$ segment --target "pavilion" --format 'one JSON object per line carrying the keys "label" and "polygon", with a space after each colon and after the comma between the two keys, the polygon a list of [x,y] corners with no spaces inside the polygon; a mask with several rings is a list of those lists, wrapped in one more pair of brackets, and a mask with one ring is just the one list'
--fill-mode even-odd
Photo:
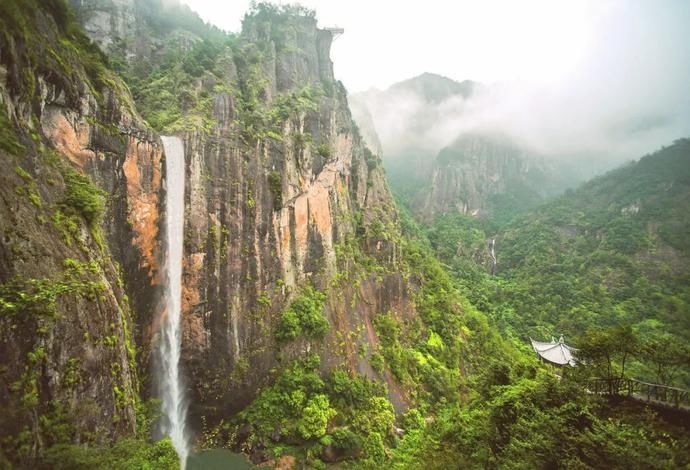
{"label": "pavilion", "polygon": [[566,365],[575,366],[577,361],[575,357],[575,352],[578,350],[565,344],[562,334],[557,342],[552,336],[551,342],[542,342],[536,341],[530,338],[531,343],[534,350],[542,359],[548,362],[559,365]]}

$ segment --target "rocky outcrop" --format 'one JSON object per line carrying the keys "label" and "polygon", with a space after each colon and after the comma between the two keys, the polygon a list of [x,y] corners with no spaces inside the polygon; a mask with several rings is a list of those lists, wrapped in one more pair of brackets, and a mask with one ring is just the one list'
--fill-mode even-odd
{"label": "rocky outcrop", "polygon": [[26,465],[57,439],[56,429],[62,429],[73,442],[104,442],[133,433],[137,426],[135,412],[140,387],[137,360],[146,360],[147,331],[157,309],[160,268],[159,218],[162,186],[161,149],[157,138],[136,114],[122,83],[108,70],[59,2],[26,3],[2,13],[5,24],[0,35],[0,117],[3,121],[0,154],[4,169],[0,178],[0,376],[0,432],[3,449]]}
{"label": "rocky outcrop", "polygon": [[428,220],[437,214],[458,213],[475,216],[490,216],[497,205],[513,205],[524,210],[529,209],[557,190],[554,186],[554,176],[550,174],[547,164],[537,156],[505,137],[487,134],[464,134],[451,145],[441,151],[435,161],[431,183],[418,197],[414,210],[421,219]]}
{"label": "rocky outcrop", "polygon": [[[263,76],[261,108],[273,110],[296,92],[311,104],[290,103],[286,117],[278,122],[276,135],[270,138],[248,135],[241,108],[246,93],[215,97],[214,118],[218,123],[213,133],[188,132],[184,135],[187,170],[184,294],[184,358],[195,389],[196,412],[217,419],[246,405],[261,386],[272,380],[272,370],[282,362],[310,350],[320,352],[324,368],[343,367],[378,378],[360,349],[373,350],[377,339],[371,323],[374,314],[391,311],[400,318],[414,314],[407,293],[407,282],[395,271],[400,255],[390,236],[398,232],[395,209],[379,162],[366,148],[351,119],[344,89],[334,79],[330,57],[331,34],[317,29],[314,17],[298,16],[268,20],[259,16],[246,19],[241,39],[243,48],[256,47],[264,54],[258,65]],[[309,284],[327,293],[326,314],[331,327],[327,338],[321,342],[297,341],[280,347],[274,340],[275,325],[292,298]],[[236,75],[230,79],[240,91],[254,72],[235,51]],[[354,258],[356,250],[380,263],[385,274],[368,274]],[[393,383],[390,391],[402,409],[405,399]],[[287,28],[280,21],[288,22],[293,37],[281,36]],[[235,122],[227,117],[239,115]]]}
{"label": "rocky outcrop", "polygon": [[[381,378],[367,362],[378,341],[371,322],[374,314],[390,312],[400,320],[414,315],[407,280],[399,273],[400,249],[394,241],[399,235],[394,204],[387,187],[379,158],[367,149],[350,115],[345,90],[334,78],[330,57],[331,33],[317,28],[314,16],[300,7],[276,13],[269,8],[247,16],[240,37],[216,55],[213,73],[199,73],[182,107],[184,125],[167,128],[183,138],[186,158],[185,229],[183,288],[183,364],[192,394],[192,414],[213,423],[245,406],[261,387],[272,380],[275,367],[310,350],[321,354],[323,368],[344,367],[390,383],[391,397],[400,410],[405,407],[405,393],[386,372]],[[88,32],[113,57],[122,57],[113,45],[124,44],[127,62],[136,71],[186,47],[180,37],[208,37],[210,30],[196,30],[173,22],[167,31],[158,27],[167,10],[153,17],[142,10],[155,1],[127,2],[123,9],[114,2],[73,1]],[[289,344],[276,344],[274,332],[280,317],[293,298],[310,284],[327,294],[325,314],[331,327],[324,341],[297,340]],[[134,28],[147,30],[146,35],[134,43],[118,19],[131,10],[137,11]],[[363,268],[365,258],[378,271]],[[203,109],[197,104],[207,98],[211,104]]]}

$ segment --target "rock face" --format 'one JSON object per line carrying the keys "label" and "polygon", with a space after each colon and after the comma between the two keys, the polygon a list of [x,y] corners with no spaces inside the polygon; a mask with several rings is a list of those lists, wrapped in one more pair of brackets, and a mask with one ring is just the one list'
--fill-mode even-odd
{"label": "rock face", "polygon": [[161,151],[158,139],[133,110],[132,103],[120,80],[102,66],[101,59],[75,25],[70,26],[69,14],[58,1],[37,5],[27,1],[4,10],[0,38],[0,118],[2,126],[0,157],[4,168],[0,177],[0,404],[0,438],[6,455],[18,456],[21,467],[52,443],[58,426],[78,442],[105,442],[133,432],[136,427],[135,408],[139,398],[139,374],[135,355],[139,344],[141,364],[146,364],[148,333],[157,308],[160,267],[159,220],[162,184]]}
{"label": "rock face", "polygon": [[429,219],[438,214],[458,212],[463,214],[475,216],[485,216],[492,213],[497,205],[508,204],[524,210],[536,205],[545,197],[556,192],[558,188],[554,184],[554,177],[543,160],[506,138],[501,136],[483,134],[465,134],[440,152],[435,161],[430,185],[418,196],[415,206],[415,212],[423,219]]}
{"label": "rock face", "polygon": [[[343,367],[389,383],[390,397],[399,410],[405,408],[405,393],[387,372],[379,376],[367,362],[378,341],[372,323],[373,315],[390,311],[399,320],[414,316],[407,279],[399,273],[400,249],[394,240],[400,236],[395,207],[386,184],[380,160],[367,149],[351,117],[344,88],[334,78],[330,57],[331,33],[317,28],[314,16],[298,9],[277,16],[259,13],[246,17],[241,35],[215,58],[214,74],[199,74],[193,93],[210,103],[198,116],[192,117],[193,104],[183,103],[184,125],[173,125],[167,130],[184,138],[186,162],[186,206],[183,287],[183,366],[190,383],[192,414],[215,422],[245,406],[262,386],[271,381],[276,367],[309,351],[320,353],[323,368]],[[323,341],[300,338],[287,344],[276,344],[274,332],[281,315],[295,296],[310,285],[327,294],[325,313],[331,328]],[[107,50],[127,33],[114,27],[123,14],[116,3],[103,2],[74,2],[88,32]],[[180,36],[191,37],[189,29],[171,27],[169,31],[156,30],[146,15],[136,17],[135,30],[148,28],[151,36],[139,42],[163,45],[158,54],[147,48],[127,47],[129,64],[153,61],[166,54],[165,45],[181,46]],[[133,2],[134,10],[151,2]]]}
{"label": "rock face", "polygon": [[[238,105],[247,95],[217,96],[213,115],[218,124],[210,136],[191,131],[184,134],[188,176],[183,315],[185,320],[184,359],[195,389],[196,412],[216,418],[245,406],[259,387],[271,380],[271,370],[282,362],[310,350],[320,353],[324,368],[345,367],[377,378],[360,349],[373,350],[377,340],[372,325],[373,314],[391,311],[401,318],[412,314],[405,280],[396,271],[400,250],[387,236],[398,232],[395,209],[379,162],[365,147],[351,120],[344,89],[334,80],[330,55],[331,33],[317,29],[313,17],[288,18],[293,38],[271,39],[282,32],[282,26],[258,17],[246,19],[240,40],[244,47],[258,47],[265,55],[257,65],[265,77],[259,105],[271,109],[292,94],[311,89],[313,106],[292,105],[273,138],[249,137]],[[324,342],[301,340],[279,347],[274,340],[274,330],[280,314],[296,294],[309,284],[327,293],[326,313],[331,329]],[[383,276],[366,273],[354,258],[353,250],[371,257],[386,270]],[[237,77],[232,77],[240,91],[253,72],[236,55]],[[392,398],[402,407],[405,399],[399,394]]]}

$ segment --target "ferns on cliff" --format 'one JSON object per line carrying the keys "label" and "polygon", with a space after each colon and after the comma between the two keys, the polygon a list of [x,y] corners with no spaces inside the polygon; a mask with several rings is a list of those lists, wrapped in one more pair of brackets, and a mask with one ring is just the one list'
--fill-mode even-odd
{"label": "ferns on cliff", "polygon": [[65,193],[63,198],[61,204],[68,212],[80,215],[87,223],[92,229],[99,223],[103,213],[105,201],[105,193],[94,185],[89,178],[81,174],[76,170],[66,167],[63,171],[63,176],[65,183]]}
{"label": "ferns on cliff", "polygon": [[57,86],[59,90],[65,92],[70,102],[76,102],[81,92],[79,85],[83,83],[90,87],[96,98],[101,99],[104,87],[116,85],[108,68],[108,59],[83,31],[65,0],[51,0],[39,2],[35,0],[26,1],[5,1],[0,3],[0,47],[3,51],[3,62],[14,64],[8,77],[8,91],[13,95],[19,96],[32,103],[39,97],[36,91],[36,78],[40,77]]}

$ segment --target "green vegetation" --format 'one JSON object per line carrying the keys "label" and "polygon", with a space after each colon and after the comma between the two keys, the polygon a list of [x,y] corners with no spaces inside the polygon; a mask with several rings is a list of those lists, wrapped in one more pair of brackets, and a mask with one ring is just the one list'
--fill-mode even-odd
{"label": "green vegetation", "polygon": [[19,141],[13,125],[7,114],[6,110],[4,106],[0,106],[0,150],[6,152],[11,155],[19,155],[26,149]]}
{"label": "green vegetation", "polygon": [[280,343],[285,343],[296,339],[301,336],[311,339],[323,339],[329,328],[329,324],[324,314],[324,302],[326,298],[325,294],[316,290],[311,286],[307,286],[291,303],[289,308],[281,314],[275,332],[275,338]]}
{"label": "green vegetation", "polygon": [[274,210],[279,210],[282,206],[282,178],[280,173],[276,171],[272,171],[268,176],[269,189],[271,193],[273,202],[273,206]]}
{"label": "green vegetation", "polygon": [[[205,40],[194,43],[191,50],[183,49],[183,45],[169,49],[161,63],[151,67],[134,67],[124,74],[139,111],[152,127],[163,132],[172,133],[187,130],[201,130],[207,133],[212,132],[217,123],[213,116],[214,96],[221,93],[232,93],[231,84],[227,82],[223,62],[228,60],[229,46],[233,40],[232,36],[220,41]],[[201,86],[202,78],[208,75],[212,76],[214,85]]]}
{"label": "green vegetation", "polygon": [[488,362],[485,371],[476,378],[475,392],[465,404],[450,404],[434,414],[431,421],[410,428],[393,453],[393,468],[454,468],[458,466],[470,468],[618,468],[679,468],[689,464],[690,436],[687,430],[667,422],[642,405],[632,402],[611,402],[583,393],[583,387],[574,376],[560,380],[551,373],[524,367],[524,363],[509,365]]}
{"label": "green vegetation", "polygon": [[15,192],[19,195],[25,195],[36,208],[41,209],[43,204],[42,199],[39,193],[35,182],[32,176],[21,167],[17,165],[15,168],[15,172],[21,177],[25,184],[15,188]]}
{"label": "green vegetation", "polygon": [[326,160],[330,159],[333,155],[334,151],[332,147],[332,146],[327,143],[321,143],[323,144],[319,144],[316,148],[316,154]]}
{"label": "green vegetation", "polygon": [[71,168],[64,168],[63,173],[66,189],[61,205],[67,214],[79,215],[84,218],[90,228],[94,228],[100,221],[104,209],[105,193],[94,185],[89,178],[83,175],[76,170]]}
{"label": "green vegetation", "polygon": [[73,470],[78,469],[89,470],[97,468],[124,470],[136,469],[167,470],[178,470],[180,465],[178,456],[169,439],[166,439],[153,443],[135,439],[123,439],[111,447],[88,446],[88,447],[66,444],[53,445],[47,452],[38,468]]}
{"label": "green vegetation", "polygon": [[100,468],[129,470],[130,469],[173,470],[179,469],[179,459],[169,439],[165,439],[155,442],[150,441],[152,426],[158,415],[159,402],[152,402],[142,405],[137,416],[138,428],[136,436],[120,439],[110,446],[91,441],[80,445],[72,443],[72,435],[76,431],[57,404],[56,411],[43,420],[43,425],[53,431],[45,435],[50,436],[50,445],[37,461],[37,469],[91,469]]}
{"label": "green vegetation", "polygon": [[[105,87],[114,88],[119,87],[108,67],[108,58],[87,38],[65,0],[49,0],[43,1],[30,0],[21,2],[13,1],[0,3],[0,47],[9,52],[7,59],[17,67],[15,73],[9,75],[8,90],[35,105],[39,95],[36,91],[36,77],[44,77],[48,82],[64,92],[68,103],[77,103],[81,92],[77,84],[83,83],[90,87],[93,95],[100,101],[103,97],[102,92]],[[4,135],[1,140],[15,149],[14,154],[18,147],[7,141]],[[23,47],[14,47],[19,43]]]}
{"label": "green vegetation", "polygon": [[[122,59],[121,72],[131,91],[139,111],[152,127],[162,132],[171,133],[193,130],[200,130],[208,134],[213,133],[218,124],[214,111],[214,100],[223,95],[232,101],[235,116],[227,116],[240,126],[242,139],[248,145],[253,146],[257,140],[267,139],[282,140],[282,128],[288,117],[309,111],[314,111],[323,92],[320,88],[310,85],[279,94],[269,102],[267,94],[268,81],[263,72],[264,60],[269,50],[268,44],[248,42],[244,39],[209,28],[197,34],[203,38],[190,44],[186,41],[173,42],[162,59],[147,63],[136,61],[127,66]],[[261,23],[270,20],[272,40],[278,49],[286,43],[277,37],[288,36],[306,10],[294,6],[277,7],[261,2],[246,16],[245,22]],[[143,13],[155,25],[161,24],[161,29],[154,25],[156,34],[163,34],[162,24],[192,25],[191,31],[204,30],[203,26],[196,23],[184,8],[163,8],[165,15],[155,10],[156,0],[146,0]],[[237,66],[238,79],[228,75],[228,69]]]}
{"label": "green vegetation", "polygon": [[101,281],[93,281],[89,279],[90,275],[101,273],[100,268],[95,262],[89,263],[82,263],[68,259],[65,263],[65,270],[54,278],[31,279],[23,278],[15,278],[0,285],[0,317],[13,317],[17,320],[31,316],[42,318],[54,319],[57,314],[56,304],[62,296],[71,295],[93,299],[106,288]]}
{"label": "green vegetation", "polygon": [[[619,466],[622,461],[636,468],[676,468],[688,465],[689,431],[636,402],[584,394],[588,378],[633,376],[661,383],[688,384],[684,373],[690,365],[686,325],[680,322],[686,309],[688,279],[686,265],[663,255],[673,245],[676,256],[688,256],[675,233],[686,231],[689,187],[686,170],[690,149],[688,141],[681,141],[653,156],[603,177],[547,205],[530,216],[517,219],[496,236],[500,275],[492,278],[488,273],[487,239],[496,233],[496,221],[482,221],[458,215],[439,218],[420,231],[403,210],[401,219],[408,236],[417,239],[412,273],[426,273],[427,295],[416,299],[424,323],[432,326],[423,351],[432,358],[447,349],[453,338],[471,337],[472,349],[464,350],[465,357],[477,354],[480,346],[486,351],[465,377],[455,383],[465,400],[440,392],[420,396],[427,420],[408,423],[404,437],[391,452],[393,468],[509,467],[530,468]],[[587,362],[575,368],[559,370],[560,380],[528,354],[527,336],[548,337],[557,330],[581,347],[580,357]],[[404,382],[429,383],[425,375],[415,375],[402,327],[388,315],[376,317],[376,325],[387,367]],[[471,322],[464,314],[458,318],[469,327],[458,334],[451,317],[434,313],[452,311],[448,283],[457,285],[474,307],[486,312],[514,344],[503,344],[485,335],[490,328],[478,314]],[[444,281],[444,270],[423,254],[428,247],[445,262],[453,277]],[[443,396],[445,400],[433,402],[434,396]],[[473,307],[462,304],[467,313]]]}
{"label": "green vegetation", "polygon": [[[682,140],[665,149],[596,179],[552,201],[530,215],[516,219],[496,235],[499,276],[492,278],[487,274],[488,258],[485,240],[494,235],[489,224],[459,215],[437,219],[428,229],[429,240],[436,254],[447,262],[463,292],[474,305],[491,316],[503,331],[525,343],[528,336],[544,339],[562,332],[570,343],[586,342],[588,330],[605,330],[627,325],[639,346],[629,361],[628,373],[641,379],[688,386],[690,377],[681,365],[690,363],[690,353],[680,345],[690,342],[690,326],[686,312],[690,310],[690,271],[687,267],[690,247],[682,233],[690,233],[690,209],[686,202],[690,194],[690,180],[687,176],[690,141]],[[653,353],[662,344],[677,355],[676,360]],[[665,368],[673,369],[671,382]]]}
{"label": "green vegetation", "polygon": [[252,452],[261,453],[271,457],[278,457],[286,453],[296,455],[309,466],[323,465],[321,459],[332,461],[359,458],[364,462],[378,461],[384,450],[384,443],[390,445],[393,441],[393,426],[395,418],[392,407],[385,395],[385,388],[380,384],[348,373],[342,370],[334,370],[323,379],[319,372],[319,358],[315,355],[311,355],[283,367],[274,384],[263,390],[250,406],[239,415],[235,423],[225,426],[224,433],[235,436],[237,428],[249,426],[249,435],[245,442]]}

